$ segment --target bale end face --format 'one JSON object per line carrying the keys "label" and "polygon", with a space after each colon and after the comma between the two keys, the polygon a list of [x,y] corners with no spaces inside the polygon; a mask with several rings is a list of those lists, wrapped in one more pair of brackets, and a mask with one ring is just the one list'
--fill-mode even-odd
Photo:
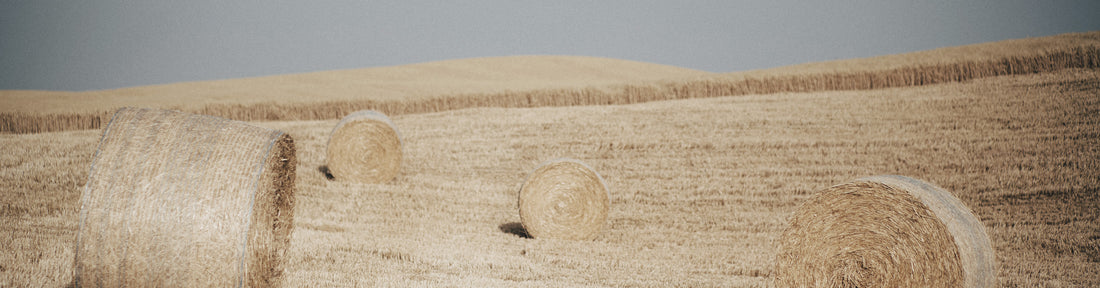
{"label": "bale end face", "polygon": [[383,114],[368,109],[350,114],[342,119],[333,130],[330,136],[326,153],[326,159],[329,170],[335,179],[364,183],[384,183],[393,179],[398,175],[403,156],[402,151],[402,141],[395,124]]}
{"label": "bale end face", "polygon": [[602,178],[593,169],[578,161],[570,159],[558,159],[542,164],[530,174],[520,190],[518,204],[522,226],[532,238],[552,238],[572,240],[592,240],[602,231],[606,221],[610,204],[607,187]]}
{"label": "bale end face", "polygon": [[248,277],[249,287],[267,287],[278,286],[282,281],[286,255],[290,247],[290,236],[293,231],[294,208],[296,199],[294,188],[297,164],[296,151],[293,139],[287,134],[283,134],[274,141],[272,151],[266,161],[265,169],[275,173],[264,173],[258,183],[258,189],[254,202],[247,246],[253,247],[250,251],[249,260],[244,269],[253,274]]}
{"label": "bale end face", "polygon": [[[974,258],[973,250],[982,250],[984,255],[992,255],[992,249],[987,241],[983,246],[959,239],[988,238],[980,224],[965,206],[939,211],[935,207],[948,207],[939,203],[924,203],[928,199],[957,199],[941,189],[926,189],[932,185],[903,186],[889,179],[905,178],[912,183],[924,183],[914,179],[898,176],[881,176],[862,179],[824,189],[813,196],[796,211],[780,239],[780,251],[777,256],[774,277],[776,284],[783,287],[987,287],[993,285],[992,276],[995,271],[992,262]],[[969,215],[972,221],[961,221],[943,215],[946,211],[958,215]],[[965,226],[977,222],[977,227]]]}

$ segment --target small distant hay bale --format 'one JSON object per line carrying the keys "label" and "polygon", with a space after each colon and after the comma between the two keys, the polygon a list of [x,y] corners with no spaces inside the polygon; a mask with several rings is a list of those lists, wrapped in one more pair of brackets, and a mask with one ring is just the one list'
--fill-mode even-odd
{"label": "small distant hay bale", "polygon": [[609,205],[609,192],[604,180],[592,168],[577,160],[563,158],[549,161],[540,165],[528,176],[519,193],[518,202],[521,224],[531,238],[552,238],[572,240],[592,240],[602,231],[608,216]]}
{"label": "small distant hay bale", "polygon": [[326,158],[329,171],[335,179],[365,183],[385,183],[395,178],[399,173],[402,160],[402,141],[396,125],[384,114],[369,109],[352,113],[342,119],[333,130],[329,139]]}
{"label": "small distant hay bale", "polygon": [[292,137],[281,131],[257,127],[238,121],[166,110],[123,108],[116,112],[104,131],[93,160],[81,199],[80,224],[76,249],[75,278],[77,286],[144,287],[268,287],[280,284],[290,234],[293,228],[295,167],[297,162]]}
{"label": "small distant hay bale", "polygon": [[959,199],[941,188],[918,180],[902,176],[874,176],[827,188],[814,195],[795,212],[781,238],[774,276],[778,287],[990,287],[996,285],[994,253],[984,226]]}

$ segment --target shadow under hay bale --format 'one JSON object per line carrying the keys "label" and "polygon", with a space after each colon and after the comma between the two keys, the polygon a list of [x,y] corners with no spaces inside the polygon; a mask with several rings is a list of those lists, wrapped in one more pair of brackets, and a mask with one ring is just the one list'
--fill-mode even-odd
{"label": "shadow under hay bale", "polygon": [[990,287],[996,285],[995,257],[988,235],[980,222],[962,202],[942,188],[914,179],[902,176],[874,176],[827,188],[815,194],[790,217],[788,227],[779,240],[780,247],[774,272],[775,285],[782,287]]}
{"label": "shadow under hay bale", "polygon": [[256,127],[243,122],[165,110],[122,108],[116,112],[104,131],[94,157],[82,196],[75,271],[75,286],[188,287],[267,287],[279,284],[293,226],[295,168],[297,164],[293,139],[282,131]]}
{"label": "shadow under hay bale", "polygon": [[610,204],[608,189],[602,177],[590,167],[580,161],[562,158],[549,161],[540,165],[528,176],[520,190],[518,200],[521,223],[526,233],[533,238],[553,238],[571,240],[592,240],[604,229]]}
{"label": "shadow under hay bale", "polygon": [[370,110],[361,110],[348,115],[341,120],[331,132],[327,147],[326,156],[327,167],[331,175],[337,180],[367,183],[384,183],[394,179],[399,172],[403,156],[401,136],[395,124],[384,114]]}
{"label": "shadow under hay bale", "polygon": [[325,180],[334,180],[335,178],[331,173],[331,172],[327,165],[320,165],[322,166],[318,166],[318,172],[323,174],[322,175],[327,179]]}
{"label": "shadow under hay bale", "polygon": [[502,224],[498,227],[502,232],[512,234],[518,236],[522,238],[531,238],[527,231],[523,227],[521,223],[517,222],[506,223]]}

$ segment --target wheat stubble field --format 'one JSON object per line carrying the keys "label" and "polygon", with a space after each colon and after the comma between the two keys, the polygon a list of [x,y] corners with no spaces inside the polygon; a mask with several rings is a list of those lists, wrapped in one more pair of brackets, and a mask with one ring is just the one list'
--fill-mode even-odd
{"label": "wheat stubble field", "polygon": [[[905,175],[934,183],[952,192],[974,211],[988,230],[997,257],[999,284],[1009,287],[1100,286],[1100,124],[1100,69],[1093,67],[988,77],[929,85],[858,90],[764,93],[615,105],[516,108],[479,107],[391,116],[403,135],[405,158],[400,176],[389,184],[371,185],[332,181],[323,172],[326,139],[338,120],[254,122],[260,126],[282,129],[294,137],[298,153],[297,206],[284,282],[288,287],[411,286],[506,287],[723,287],[768,286],[779,237],[790,214],[815,191],[866,176],[885,174]],[[0,176],[0,286],[64,286],[71,283],[80,194],[102,130],[94,129],[30,134],[1,134]],[[602,175],[610,189],[611,207],[605,231],[591,242],[524,238],[518,224],[517,193],[526,175],[539,163],[561,156],[582,160]]]}

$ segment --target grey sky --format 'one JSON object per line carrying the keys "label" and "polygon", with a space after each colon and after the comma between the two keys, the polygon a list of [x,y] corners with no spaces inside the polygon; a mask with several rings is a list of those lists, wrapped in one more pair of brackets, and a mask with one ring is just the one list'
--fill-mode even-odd
{"label": "grey sky", "polygon": [[459,58],[517,55],[577,55],[606,57],[656,63],[716,72],[741,71],[810,62],[891,54],[1015,38],[1100,30],[1100,1],[562,1],[251,1],[0,1],[0,89],[91,90],[166,83],[397,65]]}

